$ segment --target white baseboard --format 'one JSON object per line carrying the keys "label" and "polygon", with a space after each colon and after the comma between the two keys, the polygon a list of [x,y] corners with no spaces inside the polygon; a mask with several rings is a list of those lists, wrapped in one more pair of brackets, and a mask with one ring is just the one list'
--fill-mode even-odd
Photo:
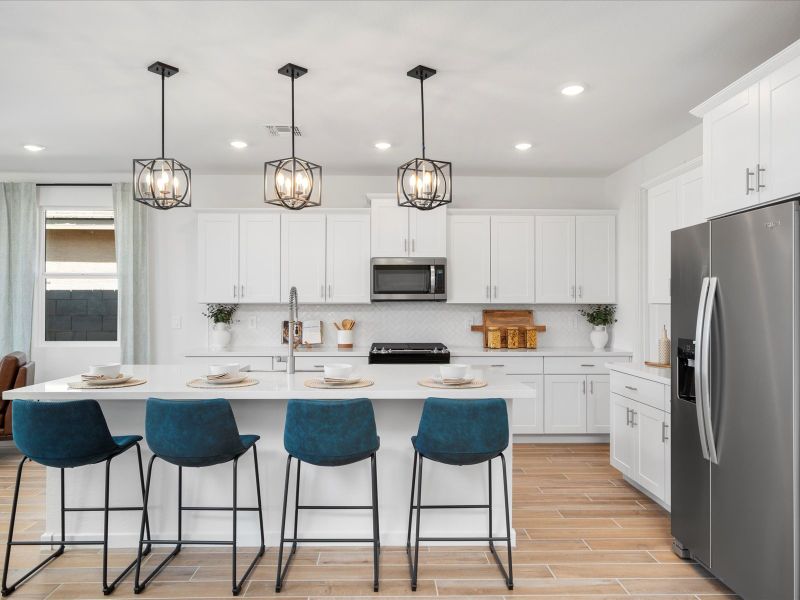
{"label": "white baseboard", "polygon": [[609,443],[609,434],[513,434],[513,444],[557,443],[570,444],[590,443],[594,444],[599,443]]}

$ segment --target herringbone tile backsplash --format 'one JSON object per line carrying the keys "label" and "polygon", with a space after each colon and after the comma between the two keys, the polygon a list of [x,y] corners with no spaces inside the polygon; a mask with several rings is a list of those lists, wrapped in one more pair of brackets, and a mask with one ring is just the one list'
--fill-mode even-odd
{"label": "herringbone tile backsplash", "polygon": [[[387,302],[357,305],[300,304],[300,320],[321,320],[323,324],[323,347],[333,347],[337,344],[333,322],[348,318],[356,320],[355,345],[366,346],[374,342],[442,342],[451,347],[479,347],[482,343],[481,333],[469,332],[469,323],[481,324],[484,305],[459,305],[430,302]],[[591,328],[579,314],[576,305],[543,305],[538,307],[533,306],[535,323],[547,325],[547,332],[540,334],[538,347],[585,347],[590,345],[589,334]],[[233,346],[276,345],[280,343],[280,327],[288,312],[286,306],[260,305],[240,306],[233,329]],[[491,305],[491,308],[520,308],[520,305],[508,306]],[[257,317],[257,328],[250,328],[251,317]]]}

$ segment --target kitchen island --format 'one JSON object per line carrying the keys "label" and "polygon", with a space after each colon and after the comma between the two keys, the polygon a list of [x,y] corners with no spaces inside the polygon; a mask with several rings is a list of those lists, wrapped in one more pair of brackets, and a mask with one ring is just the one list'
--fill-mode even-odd
{"label": "kitchen island", "polygon": [[[511,417],[512,399],[530,399],[536,395],[535,388],[505,378],[500,370],[489,367],[476,369],[475,374],[488,382],[487,387],[462,390],[437,390],[418,385],[416,381],[438,373],[436,365],[359,365],[357,374],[374,381],[374,386],[355,389],[310,389],[303,382],[321,374],[310,372],[258,372],[251,375],[260,382],[251,387],[220,389],[189,388],[185,382],[205,374],[205,368],[197,365],[124,365],[123,372],[148,381],[137,387],[89,390],[70,389],[67,382],[80,380],[78,375],[5,392],[4,399],[59,401],[92,398],[100,402],[113,435],[144,434],[145,400],[150,397],[191,400],[223,397],[230,401],[241,433],[261,435],[258,448],[267,545],[278,544],[286,455],[283,445],[283,428],[287,401],[291,398],[334,399],[365,397],[372,399],[381,446],[377,456],[382,544],[405,545],[413,455],[410,437],[416,433],[425,397],[438,396],[466,399],[497,397],[506,399]],[[302,470],[301,504],[370,504],[369,460],[335,469],[305,465]],[[487,465],[454,467],[427,461],[423,478],[424,502],[432,504],[478,504],[488,501]],[[177,531],[177,467],[158,460],[153,472],[149,506],[151,527],[155,537],[168,537]],[[301,537],[370,537],[372,524],[368,511],[319,511],[301,514],[299,533]],[[184,505],[231,505],[231,464],[199,469],[184,469],[183,486]],[[487,511],[467,509],[423,514],[422,527],[427,537],[486,536]],[[66,470],[66,505],[102,505],[104,465]],[[128,452],[113,460],[111,475],[111,505],[131,505],[140,498],[135,452]],[[229,539],[231,526],[229,513],[187,512],[183,518],[184,535],[189,539]],[[110,524],[110,545],[117,547],[135,547],[140,524],[137,513],[115,513]],[[45,540],[57,537],[60,527],[58,469],[47,469]],[[73,539],[97,539],[102,531],[102,516],[98,513],[67,513],[67,535]],[[239,462],[239,506],[255,506],[255,482],[252,473],[252,453],[245,454]],[[502,469],[492,469],[495,504],[495,535],[503,535]],[[257,514],[244,512],[239,515],[241,545],[257,545]],[[510,447],[506,454],[510,489],[513,481],[513,459]],[[143,443],[145,461],[151,455]]]}

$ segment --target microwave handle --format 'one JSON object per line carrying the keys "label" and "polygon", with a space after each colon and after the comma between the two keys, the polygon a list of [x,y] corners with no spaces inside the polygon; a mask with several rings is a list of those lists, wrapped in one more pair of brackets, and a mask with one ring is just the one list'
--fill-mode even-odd
{"label": "microwave handle", "polygon": [[430,269],[430,293],[436,293],[436,266],[431,264]]}

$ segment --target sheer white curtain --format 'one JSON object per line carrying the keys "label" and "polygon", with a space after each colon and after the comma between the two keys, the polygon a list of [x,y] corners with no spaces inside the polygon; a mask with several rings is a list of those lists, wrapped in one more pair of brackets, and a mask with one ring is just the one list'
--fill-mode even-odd
{"label": "sheer white curtain", "polygon": [[119,310],[119,336],[122,362],[128,364],[147,364],[150,358],[149,319],[148,223],[149,208],[133,200],[132,186],[129,182],[112,185],[115,225],[116,251],[118,278]]}
{"label": "sheer white curtain", "polygon": [[0,183],[0,357],[12,351],[21,351],[30,356],[36,260],[37,232],[37,208],[35,183]]}

